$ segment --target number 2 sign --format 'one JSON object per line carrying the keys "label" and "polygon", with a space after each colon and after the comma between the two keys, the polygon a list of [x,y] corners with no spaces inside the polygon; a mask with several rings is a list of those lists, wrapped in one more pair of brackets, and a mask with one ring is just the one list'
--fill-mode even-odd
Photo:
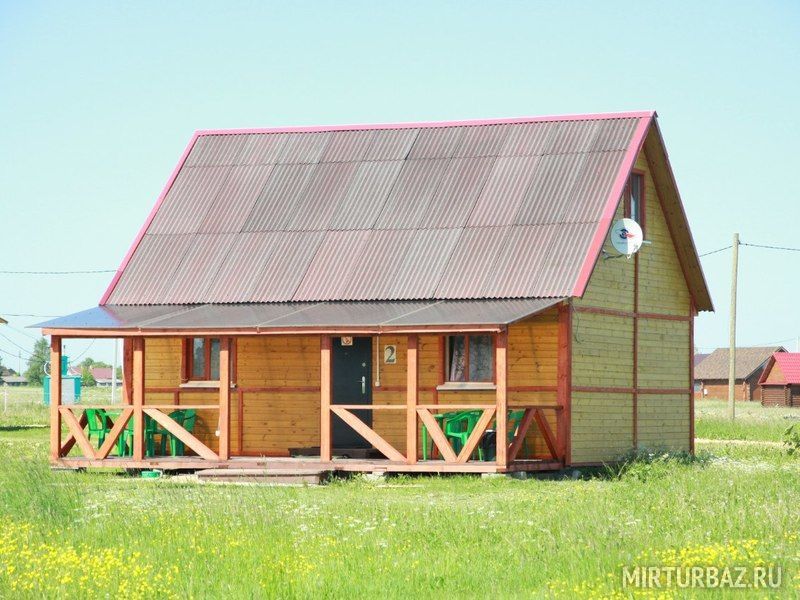
{"label": "number 2 sign", "polygon": [[397,359],[396,354],[396,345],[386,345],[384,348],[384,360],[385,364],[396,364]]}

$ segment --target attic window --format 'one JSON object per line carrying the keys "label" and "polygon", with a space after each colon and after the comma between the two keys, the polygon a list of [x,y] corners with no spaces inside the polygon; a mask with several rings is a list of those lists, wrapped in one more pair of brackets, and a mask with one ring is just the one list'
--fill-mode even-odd
{"label": "attic window", "polygon": [[624,197],[625,201],[625,217],[636,221],[644,232],[645,220],[644,191],[644,172],[633,171],[626,186]]}

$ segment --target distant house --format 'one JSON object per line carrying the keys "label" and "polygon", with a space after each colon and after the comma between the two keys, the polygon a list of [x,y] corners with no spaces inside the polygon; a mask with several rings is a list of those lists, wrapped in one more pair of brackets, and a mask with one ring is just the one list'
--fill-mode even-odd
{"label": "distant house", "polygon": [[761,403],[766,406],[800,406],[800,353],[776,352],[768,360],[759,381],[761,389]]}
{"label": "distant house", "polygon": [[[735,378],[735,399],[745,401],[761,401],[761,389],[759,385],[759,380],[768,360],[773,354],[786,352],[785,348],[778,346],[770,347],[737,347],[736,351]],[[729,360],[729,348],[718,348],[695,366],[694,376],[696,393],[699,397],[719,399],[727,399],[728,395]]]}
{"label": "distant house", "polygon": [[[110,387],[112,384],[112,367],[91,367],[90,371],[98,387]],[[120,385],[119,380],[116,385]]]}
{"label": "distant house", "polygon": [[[112,367],[90,367],[89,371],[95,381],[97,386],[102,387],[110,387],[112,384]],[[83,368],[80,366],[69,366],[67,375],[72,376],[82,377],[83,373]],[[118,379],[116,383],[117,387],[121,385],[121,381]]]}
{"label": "distant house", "polygon": [[28,381],[26,377],[18,375],[3,375],[0,380],[3,384],[11,386],[20,386],[27,385]]}

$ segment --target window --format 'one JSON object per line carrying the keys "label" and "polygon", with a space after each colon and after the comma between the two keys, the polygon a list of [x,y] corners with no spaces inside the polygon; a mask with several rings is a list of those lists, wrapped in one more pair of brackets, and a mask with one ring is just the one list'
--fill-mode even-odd
{"label": "window", "polygon": [[452,382],[491,382],[494,378],[494,350],[493,337],[489,335],[470,335],[468,336],[448,336],[446,345],[447,353],[447,381]]}
{"label": "window", "polygon": [[644,175],[640,172],[633,172],[628,181],[625,192],[625,217],[629,218],[635,221],[644,229]]}
{"label": "window", "polygon": [[219,380],[220,343],[219,338],[187,338],[184,345],[184,380],[200,381]]}

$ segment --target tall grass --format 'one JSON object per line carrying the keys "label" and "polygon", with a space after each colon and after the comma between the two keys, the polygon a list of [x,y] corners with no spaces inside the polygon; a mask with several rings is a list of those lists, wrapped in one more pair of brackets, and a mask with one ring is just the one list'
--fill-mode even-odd
{"label": "tall grass", "polygon": [[727,412],[727,403],[717,400],[704,400],[696,402],[696,423],[695,432],[697,437],[703,439],[764,441],[781,442],[783,433],[789,426],[800,421],[800,408],[764,407],[755,402],[736,402],[736,418],[731,422]]}
{"label": "tall grass", "polygon": [[[659,455],[631,462],[611,475],[519,481],[505,478],[443,477],[401,477],[372,482],[360,477],[319,487],[284,487],[201,484],[180,476],[150,482],[117,474],[51,472],[46,466],[46,431],[37,437],[13,435],[0,440],[0,597],[194,597],[198,598],[513,597],[612,597],[620,593],[620,565],[682,559],[703,563],[724,560],[781,564],[787,572],[778,595],[796,598],[799,550],[797,508],[800,503],[800,463],[778,448],[738,446],[695,459]],[[740,597],[741,593],[706,591],[716,597]]]}

